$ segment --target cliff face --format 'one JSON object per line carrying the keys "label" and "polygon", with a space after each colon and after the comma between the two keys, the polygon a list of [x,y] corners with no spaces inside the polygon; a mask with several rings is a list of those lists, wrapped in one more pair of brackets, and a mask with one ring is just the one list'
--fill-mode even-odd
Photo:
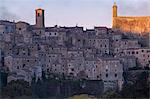
{"label": "cliff face", "polygon": [[141,33],[145,32],[146,33],[150,33],[150,17],[124,17],[118,16],[120,17],[113,17],[113,29],[118,29],[124,32],[128,32]]}

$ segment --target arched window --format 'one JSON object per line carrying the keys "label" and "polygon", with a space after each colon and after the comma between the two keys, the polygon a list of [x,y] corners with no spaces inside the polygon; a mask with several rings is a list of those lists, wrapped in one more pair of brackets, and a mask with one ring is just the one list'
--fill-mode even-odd
{"label": "arched window", "polygon": [[40,13],[37,13],[38,18],[40,15]]}

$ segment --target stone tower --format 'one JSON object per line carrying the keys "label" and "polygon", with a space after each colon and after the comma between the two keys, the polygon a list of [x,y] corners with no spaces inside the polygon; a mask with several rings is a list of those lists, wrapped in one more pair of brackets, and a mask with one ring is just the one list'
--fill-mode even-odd
{"label": "stone tower", "polygon": [[113,12],[112,10],[113,16],[113,17],[117,17],[117,7],[116,2],[114,2],[113,9],[112,8]]}
{"label": "stone tower", "polygon": [[36,12],[36,27],[41,28],[45,27],[44,16],[44,10],[40,8],[35,10]]}

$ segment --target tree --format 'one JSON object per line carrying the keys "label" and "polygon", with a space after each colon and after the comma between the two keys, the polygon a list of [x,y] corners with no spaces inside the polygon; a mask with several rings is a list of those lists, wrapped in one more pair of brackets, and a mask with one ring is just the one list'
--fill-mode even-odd
{"label": "tree", "polygon": [[23,96],[23,95],[27,96],[31,96],[32,94],[32,92],[31,87],[30,87],[28,82],[22,80],[19,80],[15,81],[11,81],[10,84],[9,82],[7,86],[2,89],[2,96],[5,97],[11,97],[11,98]]}
{"label": "tree", "polygon": [[2,71],[0,71],[0,88],[5,87],[7,84],[7,78],[8,74]]}
{"label": "tree", "polygon": [[116,98],[114,99],[118,98],[121,98],[121,95],[115,91],[110,90],[106,92],[101,96],[101,97],[105,99]]}
{"label": "tree", "polygon": [[125,84],[122,89],[121,93],[124,98],[149,98],[149,84],[148,79],[149,73],[147,72],[143,72],[137,75],[137,78],[134,83],[133,81],[133,84],[129,83]]}
{"label": "tree", "polygon": [[83,94],[79,95],[75,95],[71,97],[68,98],[70,99],[95,99],[95,97],[94,96],[90,96],[86,94]]}
{"label": "tree", "polygon": [[137,80],[135,84],[136,96],[139,97],[143,98],[144,97],[148,98],[149,96],[149,84],[148,80],[149,74],[148,72],[141,72],[143,73],[139,74]]}

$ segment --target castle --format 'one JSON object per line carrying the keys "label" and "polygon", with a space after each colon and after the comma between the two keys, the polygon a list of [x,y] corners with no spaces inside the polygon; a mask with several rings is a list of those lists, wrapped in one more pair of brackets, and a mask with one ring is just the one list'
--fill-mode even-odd
{"label": "castle", "polygon": [[123,32],[127,32],[138,33],[142,34],[143,33],[150,33],[150,16],[118,16],[117,9],[118,8],[115,2],[112,9],[113,15],[112,14],[113,21],[112,28],[116,30],[121,30]]}
{"label": "castle", "polygon": [[[9,74],[7,80],[9,82],[13,80],[23,79],[24,80],[31,83],[33,76],[37,82],[37,80],[42,78],[42,71],[48,76],[50,74],[56,74],[61,75],[75,79],[100,80],[102,80],[104,84],[104,90],[111,89],[121,88],[124,81],[123,72],[127,72],[136,68],[141,68],[150,67],[150,46],[149,37],[145,38],[141,36],[135,37],[126,36],[121,32],[115,31],[110,28],[104,27],[94,27],[94,29],[88,29],[84,30],[83,27],[77,27],[79,26],[71,27],[63,27],[59,26],[49,27],[45,27],[44,13],[44,9],[39,8],[35,10],[35,16],[36,22],[33,26],[28,23],[20,21],[18,22],[13,22],[2,20],[0,20],[0,68],[4,68]],[[122,22],[129,20],[129,18],[125,18],[117,17],[117,8],[116,3],[113,7],[113,28],[119,27],[125,31],[127,31],[128,28],[133,30],[134,29],[127,27],[131,25]],[[134,28],[140,27],[141,24],[148,22],[145,20],[150,20],[150,18],[136,19],[135,22],[132,26],[138,22],[141,23]],[[144,31],[149,28],[143,25],[142,25],[141,29],[135,29],[139,32]],[[141,20],[146,21],[146,22],[141,22]],[[121,22],[118,22],[119,19]]]}

